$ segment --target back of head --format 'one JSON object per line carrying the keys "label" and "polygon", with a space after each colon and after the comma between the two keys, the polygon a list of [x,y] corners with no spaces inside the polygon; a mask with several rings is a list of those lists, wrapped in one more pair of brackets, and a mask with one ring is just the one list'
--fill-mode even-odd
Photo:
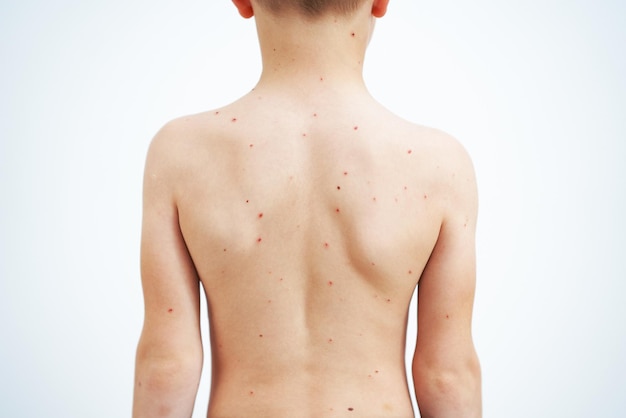
{"label": "back of head", "polygon": [[294,12],[312,18],[319,17],[330,13],[334,14],[343,15],[352,13],[360,7],[364,0],[257,0],[256,2],[262,7],[275,14],[281,14],[290,12]]}

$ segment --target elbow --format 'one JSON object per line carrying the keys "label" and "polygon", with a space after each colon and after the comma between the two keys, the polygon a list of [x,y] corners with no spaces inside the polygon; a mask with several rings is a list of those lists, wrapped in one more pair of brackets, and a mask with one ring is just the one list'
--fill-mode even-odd
{"label": "elbow", "polygon": [[416,361],[413,366],[413,374],[416,397],[421,414],[425,418],[433,416],[442,417],[482,417],[481,371],[478,359],[475,355],[456,364],[447,364],[443,366],[426,365]]}
{"label": "elbow", "polygon": [[179,352],[167,351],[150,347],[141,347],[141,344],[137,351],[136,362],[136,386],[153,393],[169,393],[181,390],[187,390],[198,385],[202,369],[203,359],[203,355],[201,350],[188,350],[184,352]]}

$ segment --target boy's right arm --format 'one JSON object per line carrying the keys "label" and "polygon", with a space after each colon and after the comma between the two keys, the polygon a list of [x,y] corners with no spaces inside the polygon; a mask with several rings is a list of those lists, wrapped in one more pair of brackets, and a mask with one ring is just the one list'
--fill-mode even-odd
{"label": "boy's right arm", "polygon": [[418,334],[413,366],[413,375],[416,397],[422,418],[457,418],[477,418],[482,416],[481,381],[479,361],[474,348],[471,332],[471,323],[476,280],[475,267],[475,233],[477,202],[475,180],[471,163],[465,154],[461,153],[460,158],[454,161],[455,172],[448,173],[446,189],[450,191],[449,198],[445,204],[443,220],[437,242],[420,280],[418,294]]}

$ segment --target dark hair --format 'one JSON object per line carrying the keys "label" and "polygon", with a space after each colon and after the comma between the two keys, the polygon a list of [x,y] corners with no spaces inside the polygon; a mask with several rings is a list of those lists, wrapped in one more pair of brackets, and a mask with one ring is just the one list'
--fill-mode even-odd
{"label": "dark hair", "polygon": [[276,14],[279,14],[285,11],[294,11],[309,17],[318,17],[328,13],[343,14],[348,14],[355,11],[362,4],[363,0],[257,0],[257,3],[268,10]]}

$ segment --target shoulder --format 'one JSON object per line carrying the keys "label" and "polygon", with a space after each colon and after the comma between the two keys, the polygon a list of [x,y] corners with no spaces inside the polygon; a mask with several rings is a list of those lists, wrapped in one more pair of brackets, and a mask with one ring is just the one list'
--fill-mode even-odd
{"label": "shoulder", "polygon": [[414,141],[422,145],[422,149],[426,157],[420,163],[427,164],[432,181],[440,200],[447,212],[461,210],[467,213],[472,213],[476,211],[478,202],[476,178],[474,167],[470,154],[460,140],[442,130],[413,124],[413,135]]}

